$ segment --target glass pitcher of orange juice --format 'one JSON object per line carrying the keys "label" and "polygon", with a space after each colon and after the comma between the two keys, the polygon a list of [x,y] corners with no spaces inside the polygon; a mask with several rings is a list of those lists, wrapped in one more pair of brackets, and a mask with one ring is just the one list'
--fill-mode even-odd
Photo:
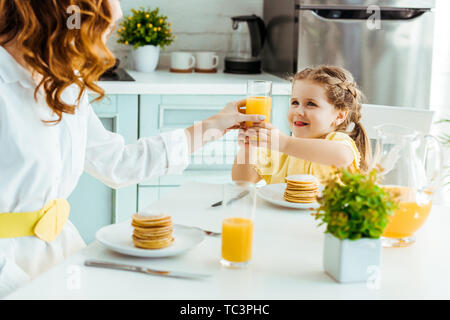
{"label": "glass pitcher of orange juice", "polygon": [[395,125],[385,124],[375,128],[378,135],[376,146],[372,163],[382,168],[381,177],[381,183],[385,189],[393,193],[399,202],[398,209],[389,218],[389,222],[382,236],[382,242],[385,247],[401,247],[408,246],[415,242],[415,233],[425,222],[431,210],[433,193],[438,186],[440,179],[442,160],[440,145],[437,139],[429,135],[424,135],[412,129]]}
{"label": "glass pitcher of orange juice", "polygon": [[[247,114],[256,114],[263,115],[267,118],[263,122],[270,122],[271,115],[272,91],[272,82],[263,80],[248,80],[247,85],[246,113]],[[246,122],[246,126],[249,127],[252,125],[252,122]]]}
{"label": "glass pitcher of orange juice", "polygon": [[254,184],[242,181],[224,185],[224,193],[222,205],[223,209],[222,236],[222,257],[221,264],[227,267],[240,268],[247,266],[251,260],[252,254],[254,219],[256,203],[256,188]]}

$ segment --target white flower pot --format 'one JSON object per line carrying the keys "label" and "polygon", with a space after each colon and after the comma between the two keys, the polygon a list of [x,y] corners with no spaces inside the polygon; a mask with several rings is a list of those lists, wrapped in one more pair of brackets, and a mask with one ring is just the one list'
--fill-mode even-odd
{"label": "white flower pot", "polygon": [[380,275],[381,253],[382,248],[381,239],[374,239],[364,238],[357,240],[351,240],[347,239],[341,240],[332,235],[327,233],[325,236],[323,258],[323,263],[325,272],[337,281],[341,283],[360,282],[372,282],[374,277],[378,277],[378,282]]}
{"label": "white flower pot", "polygon": [[132,54],[134,62],[135,70],[142,72],[153,72],[156,68],[159,60],[160,52],[160,46],[147,45],[146,46],[140,47],[132,51]]}

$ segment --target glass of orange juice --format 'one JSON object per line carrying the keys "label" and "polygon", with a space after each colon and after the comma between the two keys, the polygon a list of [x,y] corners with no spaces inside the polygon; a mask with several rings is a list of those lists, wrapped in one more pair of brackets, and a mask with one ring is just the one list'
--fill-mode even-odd
{"label": "glass of orange juice", "polygon": [[256,188],[254,184],[242,181],[238,181],[233,183],[224,185],[223,200],[222,205],[223,209],[222,236],[222,255],[221,264],[227,267],[236,268],[242,268],[247,266],[251,260],[252,254],[253,235],[254,227],[254,218],[256,207]]}
{"label": "glass of orange juice", "polygon": [[[246,113],[247,114],[256,114],[263,115],[267,118],[263,122],[270,122],[271,114],[272,90],[272,82],[263,80],[248,80],[247,85]],[[252,122],[246,122],[246,126],[248,127],[252,126]]]}

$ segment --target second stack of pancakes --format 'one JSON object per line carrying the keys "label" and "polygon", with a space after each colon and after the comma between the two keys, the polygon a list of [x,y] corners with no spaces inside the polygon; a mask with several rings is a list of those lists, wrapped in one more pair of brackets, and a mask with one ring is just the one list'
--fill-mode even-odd
{"label": "second stack of pancakes", "polygon": [[312,203],[317,201],[317,197],[319,193],[319,182],[314,176],[310,175],[292,175],[285,178],[286,180],[286,188],[284,194],[284,198],[286,201],[298,203]]}

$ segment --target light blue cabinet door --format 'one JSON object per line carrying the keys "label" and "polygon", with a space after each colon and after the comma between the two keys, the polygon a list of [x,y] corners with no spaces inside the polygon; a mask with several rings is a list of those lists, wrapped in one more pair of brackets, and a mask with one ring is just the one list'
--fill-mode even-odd
{"label": "light blue cabinet door", "polygon": [[290,130],[287,119],[287,115],[290,105],[290,96],[272,96],[272,108],[271,121],[274,126],[283,132],[290,135]]}
{"label": "light blue cabinet door", "polygon": [[[81,177],[78,186],[71,195],[68,200],[71,206],[71,215],[70,219],[78,229],[86,243],[92,242],[95,238],[95,232],[103,226],[113,223],[122,221],[130,217],[137,209],[137,186],[134,185],[116,190],[109,188],[100,181],[85,173]],[[110,95],[103,100],[93,104],[93,108],[107,130],[121,134],[123,136],[126,143],[135,143],[138,137],[138,95]]]}

